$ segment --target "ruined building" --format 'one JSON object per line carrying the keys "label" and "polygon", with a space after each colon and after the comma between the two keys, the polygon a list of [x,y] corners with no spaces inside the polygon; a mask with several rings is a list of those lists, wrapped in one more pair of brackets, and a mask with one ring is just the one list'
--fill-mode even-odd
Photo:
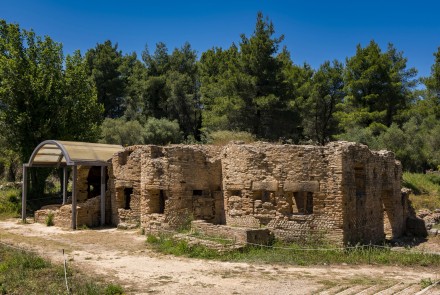
{"label": "ruined building", "polygon": [[[337,243],[348,244],[381,242],[386,237],[400,237],[406,229],[406,221],[409,216],[407,198],[401,194],[401,166],[392,153],[385,151],[370,151],[367,146],[344,142],[333,142],[325,146],[282,145],[265,143],[246,144],[234,143],[224,146],[195,145],[145,146],[132,146],[114,154],[108,167],[106,211],[106,222],[114,225],[139,226],[145,230],[176,229],[193,220],[202,220],[210,224],[232,228],[267,229],[277,238],[285,240],[294,240],[317,234]],[[94,192],[96,177],[92,167],[79,167],[78,172],[78,207],[84,206],[77,213],[86,212],[78,222],[97,226],[99,213],[99,191]],[[44,216],[46,211],[42,210],[35,217]]]}

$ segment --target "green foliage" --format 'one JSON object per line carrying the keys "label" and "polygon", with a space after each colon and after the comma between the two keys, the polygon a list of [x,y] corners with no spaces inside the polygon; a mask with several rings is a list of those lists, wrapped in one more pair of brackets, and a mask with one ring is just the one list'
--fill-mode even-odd
{"label": "green foliage", "polygon": [[146,123],[144,127],[144,142],[147,144],[153,144],[164,145],[172,143],[180,143],[182,140],[182,134],[180,130],[179,125],[176,121],[170,121],[164,118],[161,119],[149,118]]}
{"label": "green foliage", "polygon": [[432,278],[429,278],[425,279],[421,279],[420,284],[422,288],[422,289],[426,288],[430,286],[434,283],[431,279]]}
{"label": "green foliage", "polygon": [[[124,55],[117,45],[108,40],[87,51],[84,58],[78,51],[64,59],[61,45],[48,37],[39,37],[34,32],[22,30],[18,25],[0,21],[0,128],[3,132],[0,137],[0,175],[14,182],[19,176],[19,162],[26,162],[36,145],[47,139],[95,141],[101,136],[101,142],[129,145],[146,143],[165,144],[172,142],[206,142],[222,144],[230,140],[253,141],[257,139],[294,143],[306,142],[324,144],[334,139],[343,139],[368,144],[371,149],[391,149],[401,161],[405,170],[420,171],[440,166],[440,48],[436,51],[430,77],[421,78],[427,89],[416,89],[415,68],[407,68],[407,58],[391,44],[384,51],[374,40],[364,47],[358,45],[354,56],[346,58],[346,66],[337,61],[331,63],[327,61],[314,71],[308,64],[298,65],[293,62],[287,48],[280,48],[284,35],[276,36],[273,23],[260,12],[257,16],[254,31],[250,36],[241,35],[240,42],[225,49],[215,47],[201,53],[200,61],[189,43],[169,51],[165,43],[157,43],[152,54],[146,46],[140,61],[135,53]],[[51,171],[32,169],[30,177],[33,184],[32,189],[39,195],[43,192],[44,179]]]}
{"label": "green foliage", "polygon": [[144,144],[143,130],[143,126],[137,121],[127,121],[123,118],[112,119],[110,118],[106,118],[103,123],[101,127],[101,138],[100,142],[104,143],[113,144],[119,144],[125,146],[139,144]]}
{"label": "green foliage", "polygon": [[166,45],[159,42],[153,55],[150,54],[147,47],[143,52],[142,57],[145,62],[147,77],[143,84],[143,91],[142,95],[143,99],[142,110],[144,117],[166,118],[171,121],[177,121],[185,137],[193,137],[199,140],[200,134],[201,114],[199,92],[199,84],[197,80],[197,54],[191,47],[189,43],[185,43],[181,48],[177,48],[169,55]]}
{"label": "green foliage", "polygon": [[49,212],[45,219],[45,222],[46,226],[53,226],[54,224],[54,214],[53,212]]}
{"label": "green foliage", "polygon": [[112,119],[106,117],[101,128],[101,142],[112,144],[120,144],[126,146],[140,144],[153,144],[164,145],[172,143],[180,143],[183,139],[178,123],[175,121],[170,121],[164,118],[160,119],[153,118],[149,118],[143,127],[137,120],[127,121],[123,118]]}
{"label": "green foliage", "polygon": [[346,100],[347,102],[344,107],[345,111],[339,113],[338,116],[342,124],[341,128],[349,128],[358,125],[362,127],[367,127],[374,122],[378,122],[389,127],[393,122],[395,116],[402,110],[408,107],[411,99],[409,94],[416,83],[415,77],[417,72],[414,68],[406,69],[406,65],[407,59],[403,57],[403,53],[397,51],[393,45],[389,44],[387,51],[384,53],[376,42],[372,41],[364,48],[358,45],[355,56],[348,58],[345,73],[345,90],[347,94]]}
{"label": "green foliage", "polygon": [[0,217],[15,217],[19,216],[21,207],[21,193],[20,189],[7,187],[5,188],[0,189]]}
{"label": "green foliage", "polygon": [[64,118],[58,127],[64,132],[64,139],[68,140],[85,141],[96,141],[100,133],[101,115],[104,110],[103,106],[97,101],[97,94],[94,82],[87,74],[87,65],[85,60],[81,55],[79,51],[75,51],[73,55],[66,57],[65,64],[64,78],[65,80],[64,89],[66,93],[63,99],[58,115]]}
{"label": "green foliage", "polygon": [[[66,294],[66,289],[64,277],[63,265],[54,265],[33,253],[15,250],[4,246],[0,246],[0,291],[3,294]],[[73,294],[86,294],[90,295],[107,294],[123,294],[123,290],[120,286],[112,284],[107,285],[102,283],[100,279],[95,276],[93,278],[87,278],[75,269],[70,268],[67,274],[68,282]]]}
{"label": "green foliage", "polygon": [[[0,180],[4,179],[4,180],[8,181],[13,182],[17,180],[20,173],[20,157],[18,153],[13,149],[9,148],[9,145],[3,133],[0,136],[0,146],[2,147],[0,150]],[[0,127],[2,125],[0,119]]]}
{"label": "green foliage", "polygon": [[440,115],[440,46],[435,54],[434,52],[435,61],[431,69],[431,76],[424,79],[422,79],[427,88],[427,99],[431,105],[431,106],[435,108],[431,110],[438,115],[436,116],[439,117]]}
{"label": "green foliage", "polygon": [[343,101],[344,96],[343,87],[343,66],[340,62],[334,61],[331,65],[328,61],[323,64],[313,76],[312,81],[312,89],[310,97],[304,101],[302,108],[304,132],[306,137],[323,145],[331,140],[333,135],[338,133],[338,122],[334,116],[337,109]]}
{"label": "green foliage", "polygon": [[[391,249],[386,247],[377,248],[373,247],[359,247],[344,249],[336,248],[330,244],[317,244],[314,239],[309,240],[306,244],[275,242],[273,247],[255,246],[249,246],[242,250],[233,250],[221,253],[215,250],[199,245],[190,246],[186,241],[177,240],[170,236],[162,235],[154,238],[147,238],[148,245],[157,251],[162,253],[195,258],[212,259],[228,261],[252,262],[274,264],[272,263],[303,265],[320,265],[339,264],[343,263],[356,265],[363,264],[399,265],[402,266],[436,266],[440,261],[440,256],[434,254],[414,253],[408,251],[391,251]],[[318,250],[312,250],[318,248]]]}
{"label": "green foliage", "polygon": [[[64,60],[62,45],[54,41],[49,37],[42,38],[31,31],[21,30],[17,24],[9,24],[0,19],[0,125],[6,144],[6,149],[16,151],[19,156],[21,162],[27,162],[34,148],[43,141],[49,139],[57,139],[92,140],[96,138],[101,108],[96,102],[96,96],[93,83],[86,77],[84,61],[78,52]],[[33,185],[32,190],[40,195],[43,191],[44,181],[47,176],[47,171],[32,169],[30,173]]]}
{"label": "green foliage", "polygon": [[194,258],[217,259],[221,257],[218,251],[211,249],[205,247],[200,245],[189,245],[187,241],[173,239],[172,237],[165,235],[161,235],[158,237],[154,237],[150,235],[147,238],[147,243],[156,250],[162,253],[170,254],[178,256],[184,256]]}
{"label": "green foliage", "polygon": [[273,37],[275,32],[273,24],[260,13],[258,13],[254,32],[250,38],[242,35],[239,49],[233,44],[227,51],[220,48],[211,49],[202,54],[200,63],[201,89],[201,100],[203,104],[202,123],[203,127],[210,130],[233,130],[250,132],[260,138],[277,139],[282,136],[293,137],[296,130],[294,122],[296,118],[293,110],[289,108],[289,98],[283,84],[285,77],[283,69],[292,63],[286,49],[277,57],[279,46],[284,36],[277,38]]}
{"label": "green foliage", "polygon": [[431,115],[423,118],[413,117],[406,122],[400,128],[395,122],[388,128],[382,125],[376,123],[364,128],[359,126],[354,127],[349,129],[344,133],[337,136],[338,139],[362,143],[367,145],[372,149],[378,150],[381,149],[386,149],[394,152],[397,159],[401,161],[404,169],[408,171],[419,172],[423,172],[429,168],[435,168],[440,162],[440,152],[438,148],[440,143],[439,135],[440,129],[440,122]]}
{"label": "green foliage", "polygon": [[118,46],[116,43],[113,47],[111,40],[108,40],[101,44],[97,44],[95,48],[88,50],[86,54],[87,70],[88,75],[92,78],[96,86],[98,102],[104,106],[103,118],[116,118],[122,116],[124,111],[123,107],[125,102],[123,100],[125,88],[125,80],[123,79],[120,67],[122,66],[123,60],[122,52],[118,50]]}
{"label": "green foliage", "polygon": [[207,134],[205,136],[206,143],[210,144],[219,145],[225,145],[232,141],[240,141],[246,143],[251,143],[256,141],[256,136],[248,132],[240,131],[217,130],[219,131],[214,131]]}
{"label": "green foliage", "polygon": [[120,285],[110,284],[105,288],[104,293],[106,295],[120,295],[124,294],[123,288]]}
{"label": "green foliage", "polygon": [[403,181],[404,186],[413,189],[414,194],[426,194],[434,196],[440,196],[440,176],[432,174],[433,175],[427,174],[404,172],[403,175]]}
{"label": "green foliage", "polygon": [[425,174],[405,172],[403,174],[403,186],[411,189],[413,193],[410,197],[413,206],[416,210],[423,209],[428,209],[432,210],[440,208],[440,176],[433,174]]}

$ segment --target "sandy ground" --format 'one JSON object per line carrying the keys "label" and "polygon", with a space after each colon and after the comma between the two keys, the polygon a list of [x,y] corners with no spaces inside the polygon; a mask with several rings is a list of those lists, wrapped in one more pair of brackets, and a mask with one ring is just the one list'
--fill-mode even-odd
{"label": "sandy ground", "polygon": [[[284,265],[234,263],[182,258],[158,254],[151,251],[145,246],[145,238],[136,231],[123,231],[115,228],[71,231],[36,223],[22,224],[14,220],[0,221],[0,242],[35,251],[57,263],[63,263],[63,248],[68,258],[68,265],[74,265],[86,273],[97,274],[124,287],[129,294],[303,294],[369,294],[366,289],[363,293],[357,293],[370,286],[372,294],[396,284],[406,284],[401,294],[412,294],[403,292],[406,287],[411,292],[418,291],[421,279],[440,280],[440,268],[406,268],[390,266],[352,266],[342,265],[303,267]],[[338,293],[337,286],[345,286],[346,291]],[[440,288],[435,288],[430,294],[440,294]],[[439,240],[430,243],[438,247]],[[384,292],[378,294],[393,294]],[[366,284],[364,289],[360,285]]]}

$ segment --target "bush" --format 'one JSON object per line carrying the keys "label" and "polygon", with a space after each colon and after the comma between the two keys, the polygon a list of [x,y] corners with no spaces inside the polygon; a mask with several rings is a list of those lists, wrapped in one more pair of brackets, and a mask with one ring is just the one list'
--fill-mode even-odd
{"label": "bush", "polygon": [[54,213],[50,212],[49,212],[47,216],[46,215],[45,224],[48,226],[53,226],[54,224]]}
{"label": "bush", "polygon": [[165,145],[172,143],[178,143],[182,142],[183,138],[179,125],[177,121],[171,121],[164,118],[160,119],[153,118],[149,118],[146,123],[144,129],[144,143],[149,144]]}
{"label": "bush", "polygon": [[141,124],[137,121],[127,121],[123,118],[114,119],[106,118],[103,123],[101,127],[101,138],[100,142],[110,144],[119,144],[125,146],[140,144],[144,144],[143,132],[143,128]]}
{"label": "bush", "polygon": [[440,208],[440,184],[438,183],[439,177],[438,175],[430,174],[413,173],[405,172],[403,175],[403,186],[411,189],[413,193],[410,197],[413,206],[416,210],[421,209],[428,209],[432,210]]}
{"label": "bush", "polygon": [[6,217],[15,217],[19,215],[21,206],[21,192],[19,189],[13,188],[5,188],[7,189],[0,190],[0,215]]}
{"label": "bush", "polygon": [[120,295],[124,294],[123,289],[121,286],[112,284],[110,284],[106,287],[105,291],[105,295]]}

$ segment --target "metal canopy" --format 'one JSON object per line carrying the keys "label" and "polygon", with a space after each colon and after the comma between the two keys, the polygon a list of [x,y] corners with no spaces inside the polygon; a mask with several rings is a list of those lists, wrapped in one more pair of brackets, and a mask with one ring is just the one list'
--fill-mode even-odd
{"label": "metal canopy", "polygon": [[116,152],[123,151],[123,147],[120,145],[116,145],[92,143],[80,142],[64,141],[46,140],[38,145],[33,152],[27,165],[28,167],[37,166],[72,166],[76,165],[97,166],[108,166],[107,162]]}
{"label": "metal canopy", "polygon": [[125,150],[121,145],[115,145],[92,143],[66,141],[46,140],[39,144],[33,152],[27,164],[23,164],[23,178],[22,201],[22,219],[26,222],[26,202],[27,196],[28,168],[33,167],[64,167],[63,172],[63,204],[66,204],[67,190],[67,166],[72,166],[73,177],[72,190],[72,218],[71,227],[76,230],[77,202],[76,198],[77,190],[76,180],[77,176],[77,165],[90,166],[101,166],[101,200],[100,204],[101,214],[101,225],[105,224],[105,166],[108,166],[108,162],[115,153]]}

